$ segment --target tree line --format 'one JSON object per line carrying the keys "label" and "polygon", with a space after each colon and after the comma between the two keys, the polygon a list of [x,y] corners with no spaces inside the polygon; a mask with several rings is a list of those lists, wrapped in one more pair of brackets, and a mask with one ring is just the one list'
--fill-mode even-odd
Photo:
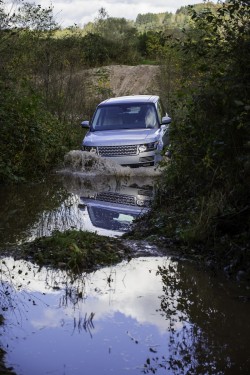
{"label": "tree line", "polygon": [[[38,177],[55,165],[69,149],[79,147],[81,135],[78,126],[84,112],[89,118],[98,101],[111,92],[103,85],[98,83],[105,77],[97,77],[95,86],[89,88],[83,73],[80,77],[78,73],[93,67],[99,67],[111,64],[137,64],[149,60],[154,63],[158,63],[160,55],[165,43],[163,32],[157,32],[139,33],[134,24],[122,18],[115,18],[109,17],[105,10],[101,7],[97,19],[83,30],[75,27],[62,31],[53,16],[53,7],[43,8],[39,5],[23,2],[13,3],[12,8],[7,7],[8,3],[4,0],[0,0],[0,92],[1,96],[0,113],[1,136],[0,141],[0,182],[17,182]],[[86,101],[86,97],[94,98]]]}
{"label": "tree line", "polygon": [[193,8],[189,8],[192,24],[179,35],[169,35],[162,50],[162,63],[163,85],[162,90],[165,94],[173,121],[170,135],[172,159],[166,166],[155,210],[151,214],[151,228],[155,228],[156,221],[160,233],[186,245],[200,256],[202,254],[215,260],[214,264],[224,266],[228,273],[243,275],[246,279],[250,280],[250,251],[249,246],[250,220],[249,191],[250,181],[250,99],[249,95],[250,79],[250,7],[249,1],[228,0],[221,4],[216,12],[208,8],[198,11]]}

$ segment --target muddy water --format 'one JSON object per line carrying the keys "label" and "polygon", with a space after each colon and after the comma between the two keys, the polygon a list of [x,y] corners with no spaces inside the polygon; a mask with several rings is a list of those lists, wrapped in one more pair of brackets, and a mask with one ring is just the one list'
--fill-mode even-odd
{"label": "muddy water", "polygon": [[[249,322],[250,306],[239,298],[239,290],[236,286],[220,283],[207,275],[197,272],[188,264],[173,261],[167,257],[141,257],[112,267],[98,270],[94,273],[84,274],[73,281],[66,273],[37,268],[31,264],[6,258],[2,266],[2,292],[8,292],[2,302],[6,323],[1,329],[1,344],[7,351],[7,364],[13,366],[17,374],[27,375],[62,374],[138,374],[142,373],[173,374],[249,374]],[[15,279],[10,279],[10,270]]]}
{"label": "muddy water", "polygon": [[128,230],[129,226],[134,219],[148,210],[153,197],[159,171],[152,168],[141,168],[133,169],[121,167],[114,163],[106,161],[88,153],[73,151],[66,155],[66,166],[64,170],[57,171],[54,175],[46,179],[43,183],[30,185],[0,187],[0,202],[1,206],[0,217],[0,245],[14,245],[23,241],[28,241],[38,237],[49,235],[55,230],[79,229],[93,231],[106,235],[120,235]]}
{"label": "muddy water", "polygon": [[[96,375],[116,374],[249,374],[250,362],[249,345],[250,329],[249,318],[250,314],[249,289],[199,271],[189,263],[173,259],[169,256],[156,256],[147,245],[147,257],[136,257],[129,262],[125,262],[74,278],[65,272],[39,268],[29,262],[17,261],[7,254],[1,261],[0,301],[5,323],[0,329],[0,345],[7,351],[6,364],[12,366],[18,375],[65,374],[69,375],[92,374]],[[1,214],[1,245],[2,251],[10,247],[18,252],[18,243],[31,240],[39,236],[51,234],[55,230],[65,230],[71,228],[84,229],[118,237],[128,229],[135,217],[148,210],[155,190],[158,172],[153,170],[128,170],[106,164],[94,158],[90,159],[76,153],[67,164],[67,169],[40,184],[0,190]]]}

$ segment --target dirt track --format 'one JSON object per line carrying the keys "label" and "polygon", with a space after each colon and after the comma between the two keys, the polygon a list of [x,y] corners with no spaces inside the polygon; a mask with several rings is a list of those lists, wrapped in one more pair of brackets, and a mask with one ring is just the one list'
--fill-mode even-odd
{"label": "dirt track", "polygon": [[135,66],[121,65],[111,65],[103,67],[91,69],[84,71],[85,83],[88,82],[88,87],[105,87],[111,90],[111,96],[133,95],[140,94],[159,94],[159,76],[160,70],[159,66],[153,65],[139,65]]}
{"label": "dirt track", "polygon": [[106,68],[110,75],[110,81],[111,89],[116,96],[122,95],[141,94],[149,94],[147,93],[157,94],[159,90],[158,87],[158,83],[159,67],[152,65],[140,65],[134,66],[118,65],[114,65]]}

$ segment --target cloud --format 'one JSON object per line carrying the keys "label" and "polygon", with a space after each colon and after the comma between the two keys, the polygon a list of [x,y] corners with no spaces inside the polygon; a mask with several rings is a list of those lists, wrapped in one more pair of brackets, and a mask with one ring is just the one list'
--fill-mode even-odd
{"label": "cloud", "polygon": [[99,8],[104,8],[110,17],[123,17],[129,20],[135,20],[138,14],[169,12],[175,13],[177,9],[183,6],[200,3],[203,1],[201,0],[144,0],[98,0],[34,0],[29,0],[30,2],[34,2],[41,5],[42,7],[46,8],[52,5],[54,10],[54,14],[57,22],[63,27],[71,26],[75,24],[82,26],[89,22],[93,22],[98,15]]}

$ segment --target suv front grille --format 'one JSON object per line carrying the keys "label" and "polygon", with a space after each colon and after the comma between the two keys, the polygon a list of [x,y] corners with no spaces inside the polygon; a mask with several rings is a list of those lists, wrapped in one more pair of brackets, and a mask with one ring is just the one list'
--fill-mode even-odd
{"label": "suv front grille", "polygon": [[135,197],[123,194],[119,194],[110,192],[104,193],[106,192],[102,192],[97,194],[96,199],[98,200],[115,203],[133,206],[136,205]]}
{"label": "suv front grille", "polygon": [[98,152],[100,156],[108,157],[115,156],[134,155],[138,154],[137,153],[137,145],[126,145],[122,146],[98,146]]}

